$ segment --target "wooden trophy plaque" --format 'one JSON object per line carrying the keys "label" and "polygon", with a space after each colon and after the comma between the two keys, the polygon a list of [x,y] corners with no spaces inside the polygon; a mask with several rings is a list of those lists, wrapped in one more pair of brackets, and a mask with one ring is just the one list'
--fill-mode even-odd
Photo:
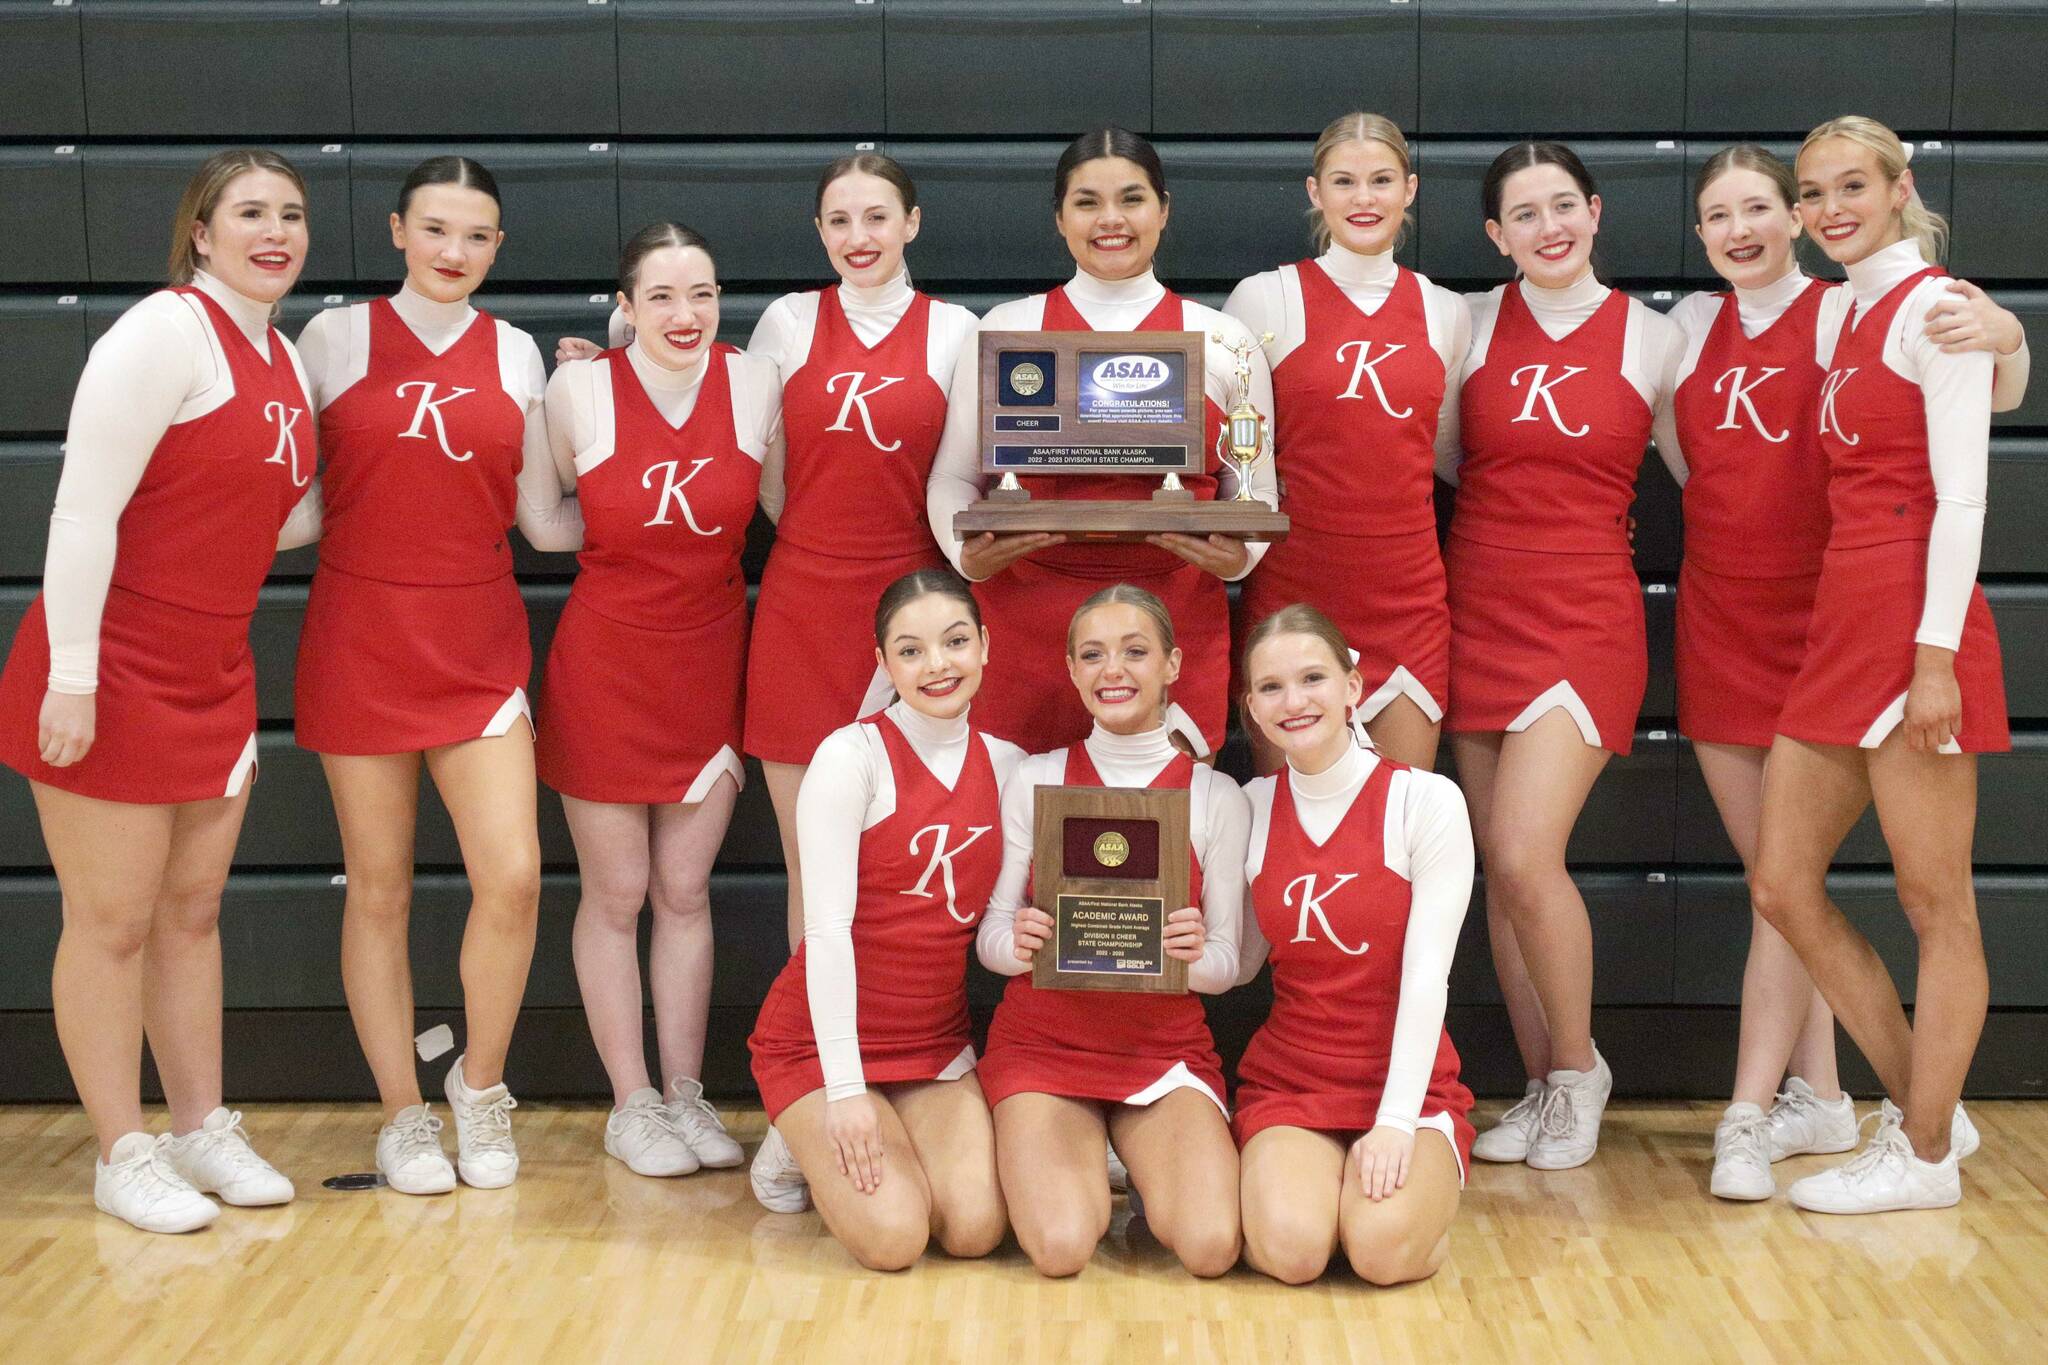
{"label": "wooden trophy plaque", "polygon": [[1033,903],[1053,919],[1052,936],[1033,958],[1033,986],[1043,989],[1111,990],[1185,994],[1188,963],[1164,953],[1165,917],[1189,904],[1189,794],[1187,789],[1039,787],[1035,794]]}
{"label": "wooden trophy plaque", "polygon": [[[1156,533],[1223,534],[1250,540],[1284,539],[1289,518],[1247,494],[1231,500],[1201,501],[1179,483],[1182,476],[1200,474],[1208,468],[1203,334],[1195,332],[1040,332],[979,333],[980,425],[983,475],[1000,480],[981,501],[954,514],[954,534],[1056,532],[1076,541],[1139,541]],[[1162,483],[1149,499],[1035,499],[1018,482],[1019,476],[1122,476],[1157,475]],[[1249,477],[1247,465],[1238,474],[1241,488]]]}

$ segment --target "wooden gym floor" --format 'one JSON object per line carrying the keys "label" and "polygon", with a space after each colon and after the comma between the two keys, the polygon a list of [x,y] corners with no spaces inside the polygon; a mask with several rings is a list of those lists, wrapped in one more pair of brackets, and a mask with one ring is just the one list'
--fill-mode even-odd
{"label": "wooden gym floor", "polygon": [[[94,1211],[89,1199],[91,1132],[75,1108],[0,1107],[0,1360],[13,1361],[675,1361],[1126,1361],[1651,1361],[1994,1361],[2011,1365],[2048,1358],[2048,1103],[1973,1104],[1985,1146],[1966,1166],[1964,1202],[1957,1209],[1840,1220],[1797,1213],[1785,1202],[1727,1205],[1705,1194],[1716,1105],[1626,1103],[1610,1108],[1599,1158],[1585,1170],[1551,1175],[1481,1165],[1460,1209],[1450,1262],[1431,1282],[1381,1292],[1335,1268],[1315,1286],[1287,1289],[1241,1267],[1216,1283],[1191,1280],[1121,1206],[1095,1262],[1074,1281],[1044,1282],[1011,1243],[982,1263],[933,1257],[899,1276],[861,1271],[815,1218],[768,1215],[753,1201],[743,1169],[667,1181],[639,1179],[602,1154],[600,1109],[525,1104],[514,1119],[524,1166],[516,1187],[431,1198],[325,1191],[321,1179],[368,1164],[376,1120],[368,1106],[264,1106],[246,1116],[262,1150],[299,1183],[299,1200],[280,1210],[227,1210],[211,1229],[177,1238],[138,1233]],[[757,1109],[726,1115],[749,1149],[763,1128]],[[1804,1157],[1778,1166],[1781,1193],[1788,1180],[1837,1158]]]}

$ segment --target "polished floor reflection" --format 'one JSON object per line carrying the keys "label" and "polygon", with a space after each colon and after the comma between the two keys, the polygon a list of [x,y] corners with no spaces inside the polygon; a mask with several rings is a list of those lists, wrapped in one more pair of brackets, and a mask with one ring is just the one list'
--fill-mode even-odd
{"label": "polished floor reflection", "polygon": [[[930,1259],[900,1276],[860,1271],[815,1219],[763,1213],[738,1170],[665,1181],[636,1178],[600,1150],[602,1111],[527,1103],[516,1114],[523,1173],[513,1189],[428,1198],[324,1190],[321,1179],[367,1165],[377,1118],[369,1107],[263,1105],[246,1116],[261,1149],[300,1184],[297,1203],[277,1210],[227,1210],[211,1229],[178,1238],[135,1233],[90,1206],[90,1130],[75,1109],[0,1107],[0,1361],[584,1361],[1033,1360],[1432,1361],[1996,1361],[2016,1365],[2048,1358],[2048,1104],[1973,1104],[1985,1146],[1965,1167],[1965,1203],[1953,1210],[1840,1220],[1796,1213],[1783,1199],[1742,1207],[1706,1195],[1713,1105],[1617,1104],[1592,1167],[1560,1174],[1481,1167],[1461,1209],[1449,1265],[1430,1283],[1378,1292],[1335,1270],[1309,1288],[1285,1289],[1241,1267],[1219,1282],[1193,1282],[1122,1206],[1093,1264],[1074,1281],[1043,1282],[1011,1243],[983,1263]],[[762,1131],[759,1111],[737,1110],[727,1120],[750,1147]],[[1799,1158],[1776,1168],[1783,1186],[1834,1158]]]}

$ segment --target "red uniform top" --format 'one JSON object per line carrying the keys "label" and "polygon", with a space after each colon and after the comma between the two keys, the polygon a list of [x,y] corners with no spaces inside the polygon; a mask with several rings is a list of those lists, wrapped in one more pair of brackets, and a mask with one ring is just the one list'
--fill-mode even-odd
{"label": "red uniform top", "polygon": [[1736,295],[1727,292],[1691,372],[1677,387],[1672,404],[1689,472],[1683,492],[1686,555],[1705,569],[1724,576],[1755,578],[1806,576],[1817,573],[1829,534],[1827,503],[1828,462],[1815,423],[1823,375],[1815,353],[1817,313],[1829,287],[1810,284],[1778,319],[1752,339],[1743,333]]}
{"label": "red uniform top", "polygon": [[[1153,574],[1192,566],[1167,551],[1144,545],[1071,542],[1035,553],[1031,560],[1044,566],[1099,575],[1126,572]],[[1020,476],[1019,481],[1035,498],[1089,500],[1148,500],[1159,485],[1152,478],[1129,476]],[[1215,453],[1216,439],[1227,423],[1224,412],[1204,395],[1203,473],[1181,475],[1182,485],[1199,500],[1214,500],[1222,464]],[[1041,328],[1050,331],[1094,331],[1087,319],[1070,303],[1062,285],[1046,293]],[[1181,297],[1169,289],[1132,331],[1187,331]]]}
{"label": "red uniform top", "polygon": [[930,376],[927,357],[931,298],[919,292],[890,332],[869,348],[845,318],[837,286],[821,290],[810,352],[783,389],[786,500],[776,537],[813,552],[855,558],[876,558],[918,553],[933,546],[925,508],[926,482],[945,422],[948,395]]}
{"label": "red uniform top", "polygon": [[491,581],[511,571],[511,555],[505,533],[514,520],[526,414],[502,386],[496,320],[480,310],[449,350],[437,355],[419,340],[385,297],[368,304],[369,354],[366,374],[326,406],[319,420],[324,455],[321,560],[354,575],[410,584],[453,585]]}
{"label": "red uniform top", "polygon": [[1414,273],[1400,267],[1392,289],[1377,311],[1367,316],[1333,281],[1318,262],[1306,259],[1296,266],[1302,294],[1305,337],[1274,369],[1275,441],[1287,508],[1296,525],[1338,534],[1396,535],[1434,529],[1434,445],[1446,379],[1444,365],[1430,339],[1422,289]]}
{"label": "red uniform top", "polygon": [[623,347],[599,357],[609,365],[615,452],[578,477],[576,490],[586,528],[573,592],[587,608],[616,621],[655,630],[684,630],[721,617],[745,603],[745,586],[739,562],[760,479],[760,464],[740,448],[735,431],[728,359],[737,348],[714,343],[695,404],[680,429],[670,425],[645,392]]}
{"label": "red uniform top", "polygon": [[[1037,990],[1028,971],[1011,978],[991,1030],[990,1049],[996,1048],[998,1035],[1073,1046],[1094,1052],[1132,1057],[1207,1056],[1213,1049],[1204,1009],[1198,996],[1106,991]],[[1068,748],[1063,782],[1070,786],[1101,787],[1105,785],[1083,743]],[[1147,785],[1152,789],[1188,789],[1192,786],[1193,760],[1182,753],[1171,760]],[[1190,846],[1188,905],[1201,905],[1202,868]]]}
{"label": "red uniform top", "polygon": [[[1292,1055],[1288,1063],[1270,1068],[1299,1084],[1362,1089],[1372,1105],[1385,1085],[1400,1000],[1404,947],[1412,899],[1411,882],[1387,866],[1383,835],[1392,776],[1404,766],[1382,758],[1326,842],[1317,846],[1300,826],[1287,770],[1283,767],[1276,783],[1263,862],[1251,885],[1260,929],[1271,946],[1273,1003],[1267,1019],[1248,1046],[1243,1071],[1247,1078],[1262,1069],[1262,1055],[1277,1047]],[[1457,1095],[1460,1062],[1446,1030],[1439,1037],[1429,1095]],[[1328,1061],[1327,1076],[1302,1075],[1299,1059],[1305,1055]]]}
{"label": "red uniform top", "polygon": [[1626,519],[1650,430],[1651,408],[1621,370],[1631,299],[1613,290],[1592,316],[1563,338],[1551,339],[1532,315],[1517,284],[1505,288],[1484,363],[1465,378],[1461,392],[1461,440],[1467,456],[1461,468],[1453,531],[1464,538],[1504,548],[1565,553],[1629,553]]}
{"label": "red uniform top", "polygon": [[1931,474],[1923,390],[1883,363],[1884,342],[1902,302],[1925,277],[1946,273],[1931,267],[1903,280],[1867,311],[1855,310],[1844,323],[1819,398],[1817,429],[1830,466],[1829,501],[1833,525],[1828,547],[1842,549],[1930,538],[1937,499]]}
{"label": "red uniform top", "polygon": [[275,557],[278,533],[313,478],[317,453],[308,402],[284,342],[273,327],[268,333],[269,359],[261,356],[222,307],[196,287],[173,290],[202,304],[233,378],[233,398],[212,412],[169,427],[155,447],[141,479],[119,519],[112,585],[167,603],[217,615],[244,616],[254,613],[259,589]]}

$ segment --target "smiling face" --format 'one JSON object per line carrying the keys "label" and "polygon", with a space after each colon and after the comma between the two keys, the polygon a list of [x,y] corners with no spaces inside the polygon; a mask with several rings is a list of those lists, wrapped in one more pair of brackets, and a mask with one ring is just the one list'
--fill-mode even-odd
{"label": "smiling face", "polygon": [[1417,176],[1407,172],[1393,148],[1378,140],[1354,140],[1336,145],[1326,154],[1320,173],[1307,179],[1309,200],[1318,209],[1334,243],[1359,254],[1377,255],[1393,249],[1403,223],[1405,209],[1413,203],[1417,190]]}
{"label": "smiling face", "polygon": [[980,685],[986,661],[988,637],[985,629],[975,625],[965,603],[950,595],[928,592],[907,602],[893,613],[886,627],[884,643],[877,648],[877,657],[900,698],[913,709],[934,719],[949,720],[964,714]]}
{"label": "smiling face", "polygon": [[505,235],[499,228],[499,203],[488,194],[475,188],[450,184],[434,184],[418,187],[412,194],[404,213],[391,215],[392,243],[404,253],[408,283],[414,291],[443,304],[465,299],[483,283]]}
{"label": "smiling face", "polygon": [[1070,677],[1092,717],[1112,734],[1140,734],[1162,725],[1168,687],[1179,677],[1183,652],[1165,647],[1156,622],[1144,609],[1127,603],[1113,602],[1094,608],[1075,622],[1068,662]]}
{"label": "smiling face", "polygon": [[1831,259],[1845,265],[1856,263],[1903,239],[1901,214],[1913,190],[1910,169],[1895,180],[1885,178],[1875,152],[1853,139],[1829,136],[1802,149],[1797,161],[1801,218],[1806,229]]}
{"label": "smiling face", "polygon": [[1504,256],[1510,256],[1523,275],[1540,288],[1561,288],[1576,282],[1587,272],[1601,213],[1600,197],[1586,195],[1571,174],[1556,164],[1540,164],[1512,172],[1502,184],[1500,218],[1487,220],[1486,231]]}
{"label": "smiling face", "polygon": [[236,293],[261,302],[275,302],[290,291],[302,271],[309,243],[306,211],[302,195],[288,178],[270,170],[249,170],[235,177],[226,185],[209,219],[192,227],[192,240],[203,268]]}
{"label": "smiling face", "polygon": [[1363,678],[1348,662],[1340,664],[1326,641],[1307,633],[1281,633],[1257,643],[1246,662],[1248,710],[1268,740],[1301,771],[1321,772],[1353,742],[1348,716],[1363,698]]}
{"label": "smiling face", "polygon": [[1054,220],[1077,264],[1087,273],[1105,281],[1135,278],[1151,268],[1170,207],[1152,187],[1143,167],[1124,157],[1097,157],[1074,167]]}
{"label": "smiling face", "polygon": [[872,287],[891,281],[902,269],[905,246],[916,237],[921,221],[920,209],[905,210],[898,188],[882,177],[856,171],[840,176],[825,188],[816,224],[832,265],[843,280],[858,287]]}
{"label": "smiling face", "polygon": [[1720,174],[1701,192],[1696,205],[1699,217],[1696,228],[1714,270],[1732,285],[1753,290],[1778,281],[1793,268],[1794,243],[1801,227],[1799,215],[1785,200],[1776,182],[1759,171],[1739,166]]}
{"label": "smiling face", "polygon": [[648,253],[640,262],[631,297],[618,295],[625,319],[635,329],[636,343],[647,357],[670,370],[686,370],[699,363],[716,338],[719,324],[719,293],[711,256],[697,247],[664,247]]}

